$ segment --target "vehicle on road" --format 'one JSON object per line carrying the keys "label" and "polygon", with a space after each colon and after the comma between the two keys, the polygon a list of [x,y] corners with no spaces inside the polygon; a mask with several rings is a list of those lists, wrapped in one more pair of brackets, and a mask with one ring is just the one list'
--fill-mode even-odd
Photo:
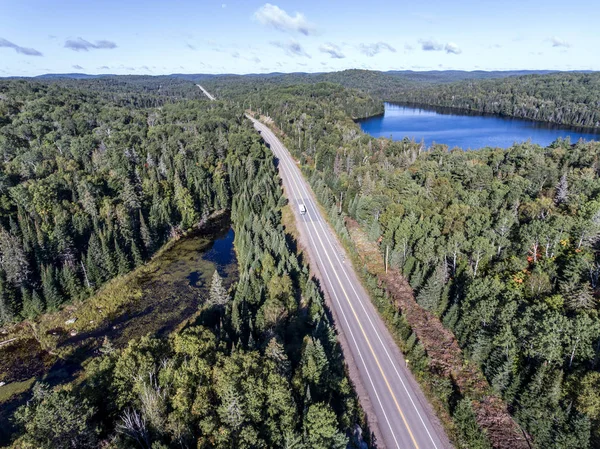
{"label": "vehicle on road", "polygon": [[306,214],[306,208],[304,204],[300,204],[299,206],[300,214],[302,215]]}

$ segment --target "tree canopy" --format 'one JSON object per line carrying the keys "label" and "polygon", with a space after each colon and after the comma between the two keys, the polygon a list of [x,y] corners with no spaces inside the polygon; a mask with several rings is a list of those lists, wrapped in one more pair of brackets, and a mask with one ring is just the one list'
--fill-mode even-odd
{"label": "tree canopy", "polygon": [[[493,389],[505,399],[518,422],[530,433],[537,447],[586,448],[596,446],[600,437],[594,388],[600,354],[599,256],[600,214],[599,142],[557,141],[545,148],[525,142],[507,149],[491,148],[468,152],[439,145],[427,148],[414,141],[378,139],[362,134],[342,105],[337,104],[335,88],[331,86],[329,95],[309,96],[302,93],[307,87],[280,87],[254,94],[262,112],[267,113],[285,137],[285,143],[301,162],[318,197],[341,236],[348,235],[343,219],[346,215],[356,220],[384,254],[388,251],[390,266],[401,271],[410,283],[421,306],[437,315],[456,336],[467,356],[479,365]],[[450,403],[450,411],[461,419],[470,417],[466,401],[459,407]],[[556,76],[556,82],[584,83],[585,75]],[[516,81],[507,77],[506,85]]]}

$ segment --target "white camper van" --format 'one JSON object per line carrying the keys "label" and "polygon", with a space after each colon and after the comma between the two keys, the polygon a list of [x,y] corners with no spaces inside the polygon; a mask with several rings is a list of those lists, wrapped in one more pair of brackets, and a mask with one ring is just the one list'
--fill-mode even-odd
{"label": "white camper van", "polygon": [[300,214],[302,215],[306,214],[306,208],[304,204],[300,204],[299,207]]}

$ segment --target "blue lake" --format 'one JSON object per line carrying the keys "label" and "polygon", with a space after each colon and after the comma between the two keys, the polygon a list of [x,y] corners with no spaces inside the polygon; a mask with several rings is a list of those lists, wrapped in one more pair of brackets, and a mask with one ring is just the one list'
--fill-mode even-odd
{"label": "blue lake", "polygon": [[476,149],[488,146],[506,148],[517,142],[530,141],[545,147],[559,138],[570,138],[573,143],[582,138],[586,140],[600,140],[600,131],[560,127],[538,122],[488,115],[462,114],[454,110],[401,105],[386,103],[384,115],[359,121],[362,130],[375,137],[385,137],[400,140],[406,137],[419,141],[423,140],[428,147],[433,143],[447,144],[450,148]]}

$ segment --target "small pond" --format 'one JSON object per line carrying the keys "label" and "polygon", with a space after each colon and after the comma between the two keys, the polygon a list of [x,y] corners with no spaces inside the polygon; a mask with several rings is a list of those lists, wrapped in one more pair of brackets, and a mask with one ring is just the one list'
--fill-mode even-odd
{"label": "small pond", "polygon": [[11,431],[9,418],[17,407],[25,402],[29,396],[28,391],[36,380],[57,384],[73,380],[81,370],[84,362],[96,354],[106,336],[115,347],[125,347],[130,340],[146,335],[165,335],[183,326],[190,320],[195,320],[201,302],[208,296],[211,279],[216,269],[223,278],[225,287],[230,287],[238,278],[236,255],[234,249],[234,233],[227,214],[223,214],[192,233],[169,245],[146,265],[137,269],[134,276],[128,278],[128,284],[135,293],[135,299],[122,306],[112,318],[100,322],[91,330],[72,335],[65,331],[58,337],[57,352],[69,356],[60,358],[52,351],[44,350],[30,332],[23,331],[23,336],[13,343],[0,347],[0,381],[6,381],[6,385],[0,386],[0,440],[0,448],[8,443]]}

